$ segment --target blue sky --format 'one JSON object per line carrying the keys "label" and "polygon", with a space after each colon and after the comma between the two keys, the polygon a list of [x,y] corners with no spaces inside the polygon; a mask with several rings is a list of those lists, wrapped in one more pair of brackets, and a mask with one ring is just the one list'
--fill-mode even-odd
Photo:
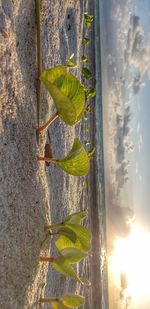
{"label": "blue sky", "polygon": [[[139,93],[132,98],[131,110],[133,114],[131,123],[131,127],[133,127],[133,131],[131,135],[134,142],[134,151],[130,157],[132,164],[129,170],[129,178],[128,189],[129,193],[134,201],[134,209],[138,211],[138,217],[139,221],[141,216],[142,223],[147,225],[148,228],[150,220],[150,197],[149,193],[150,183],[150,136],[150,99],[149,101],[150,93],[150,81],[145,73],[142,78],[146,86],[140,89]],[[150,3],[146,0],[144,1],[137,1],[135,13],[140,17],[141,26],[144,32],[145,37],[145,41],[148,40],[148,33],[149,27],[148,20],[150,12],[149,9]],[[139,140],[142,136],[142,142],[140,152],[139,149]],[[137,127],[140,126],[139,133],[137,133]],[[131,184],[132,182],[132,192],[130,192]],[[138,169],[138,175],[136,169]]]}

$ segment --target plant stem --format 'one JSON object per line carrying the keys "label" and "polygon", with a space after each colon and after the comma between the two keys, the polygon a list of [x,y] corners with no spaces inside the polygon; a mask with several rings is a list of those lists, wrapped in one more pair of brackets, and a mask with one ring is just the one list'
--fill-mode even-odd
{"label": "plant stem", "polygon": [[58,227],[61,227],[63,224],[63,222],[60,223],[48,225],[45,225],[45,229],[54,229]]}
{"label": "plant stem", "polygon": [[39,161],[43,161],[50,162],[56,164],[58,160],[52,158],[46,157],[37,157],[38,162]]}
{"label": "plant stem", "polygon": [[53,297],[42,297],[44,298],[40,298],[39,301],[39,302],[46,303],[48,302],[49,303],[53,301],[59,301],[59,298]]}
{"label": "plant stem", "polygon": [[41,86],[41,82],[39,78],[41,74],[41,46],[40,29],[40,0],[35,0],[36,17],[37,34],[37,69],[38,73],[37,82],[37,118],[38,128],[39,126],[39,118],[40,102],[40,98]]}
{"label": "plant stem", "polygon": [[40,261],[49,262],[53,262],[54,260],[54,258],[53,257],[43,256],[44,257],[40,257]]}
{"label": "plant stem", "polygon": [[43,126],[37,128],[37,133],[39,134],[44,130],[51,124],[52,124],[53,121],[58,118],[58,113],[57,113],[52,116],[51,117]]}

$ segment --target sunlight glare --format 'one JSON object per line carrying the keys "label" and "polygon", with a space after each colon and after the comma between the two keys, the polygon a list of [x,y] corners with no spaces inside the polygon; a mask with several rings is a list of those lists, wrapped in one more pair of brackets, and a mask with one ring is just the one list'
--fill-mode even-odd
{"label": "sunlight glare", "polygon": [[113,255],[111,256],[110,263],[110,270],[117,286],[121,288],[120,279],[120,274],[123,272],[126,276],[128,284],[127,290],[127,294],[131,296],[134,302],[138,302],[150,296],[150,291],[150,235],[144,231],[141,227],[134,223],[131,228],[130,234],[126,239],[118,238],[116,239],[114,249]]}

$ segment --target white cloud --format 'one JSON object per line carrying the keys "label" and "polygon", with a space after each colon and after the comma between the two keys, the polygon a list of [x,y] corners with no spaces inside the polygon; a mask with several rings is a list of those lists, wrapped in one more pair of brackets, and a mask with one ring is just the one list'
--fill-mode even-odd
{"label": "white cloud", "polygon": [[[145,36],[140,24],[140,18],[137,16],[132,16],[128,33],[127,46],[126,45],[125,56],[126,62],[131,65],[138,70],[141,77],[145,74],[147,74],[150,79],[150,46],[149,42],[145,42]],[[139,86],[143,85],[141,81],[141,78],[139,78],[140,85]],[[136,86],[138,86],[137,83]]]}

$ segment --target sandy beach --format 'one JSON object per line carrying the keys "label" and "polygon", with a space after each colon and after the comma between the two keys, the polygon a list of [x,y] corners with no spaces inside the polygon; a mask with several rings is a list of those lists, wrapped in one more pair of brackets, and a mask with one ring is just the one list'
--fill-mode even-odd
{"label": "sandy beach", "polygon": [[[96,202],[93,198],[96,189],[94,177],[95,163],[92,162],[86,191],[84,188],[84,179],[80,177],[69,176],[55,166],[45,167],[44,163],[37,163],[37,155],[43,155],[47,132],[41,135],[38,146],[36,138],[37,117],[36,110],[36,80],[37,76],[36,45],[35,4],[33,0],[25,1],[20,0],[8,1],[2,0],[0,4],[1,12],[0,35],[1,49],[0,53],[1,65],[1,97],[0,147],[1,158],[0,177],[1,202],[0,213],[0,270],[1,274],[0,283],[0,307],[4,309],[22,309],[41,308],[38,301],[40,296],[45,294],[53,296],[67,292],[83,292],[83,288],[55,272],[46,264],[39,262],[39,256],[50,253],[50,242],[41,248],[40,243],[44,236],[44,224],[50,222],[59,222],[66,214],[83,209],[89,209],[89,218],[97,214]],[[94,7],[91,1],[59,0],[42,0],[41,5],[41,31],[42,53],[42,69],[50,68],[58,64],[65,64],[67,57],[74,53],[78,68],[75,74],[80,78],[80,59],[83,52],[83,41],[84,29],[82,15],[87,11],[93,14]],[[83,123],[79,124],[74,127],[68,127],[57,119],[49,129],[53,154],[57,157],[61,158],[70,150],[74,137],[77,136],[83,139]],[[40,114],[40,124],[44,123],[55,110],[54,105],[50,97],[42,87]],[[91,278],[93,284],[95,276],[99,270],[95,264],[94,275],[88,265],[94,264],[95,260],[91,254],[80,267],[80,272]],[[86,308],[97,308],[90,305],[92,294],[92,287],[84,287],[84,293],[87,298]],[[91,60],[91,67],[94,74],[94,40],[91,47],[86,50]],[[90,134],[94,144],[95,137],[92,129],[94,125],[94,108],[90,120]],[[90,210],[90,206],[94,201],[95,205],[94,212]],[[93,29],[89,34],[93,39]],[[56,253],[52,246],[52,254]],[[90,219],[88,224],[93,227]],[[94,238],[98,245],[99,240]]]}

